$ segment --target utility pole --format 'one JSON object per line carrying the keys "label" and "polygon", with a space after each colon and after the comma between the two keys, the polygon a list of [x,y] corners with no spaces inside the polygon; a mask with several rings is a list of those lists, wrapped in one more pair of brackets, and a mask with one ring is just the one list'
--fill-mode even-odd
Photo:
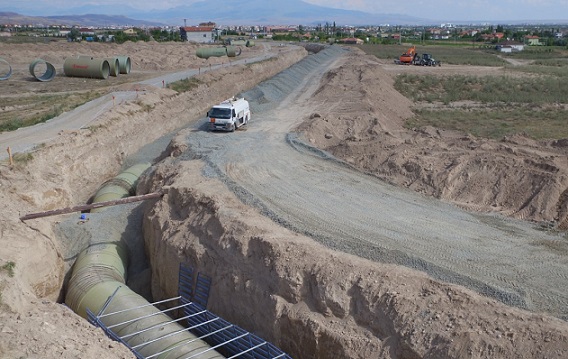
{"label": "utility pole", "polygon": [[184,20],[184,27],[187,27],[186,21],[188,20],[186,18],[182,19]]}

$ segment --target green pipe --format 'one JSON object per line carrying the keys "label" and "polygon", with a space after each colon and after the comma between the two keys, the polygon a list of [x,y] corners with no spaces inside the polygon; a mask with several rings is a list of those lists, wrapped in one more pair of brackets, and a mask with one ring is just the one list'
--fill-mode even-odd
{"label": "green pipe", "polygon": [[[56,73],[56,71],[54,67],[51,63],[47,62],[42,59],[35,59],[29,66],[29,71],[32,76],[37,80],[42,82],[46,82],[50,81],[55,77]],[[44,73],[43,74],[38,76],[36,73],[36,66],[40,64],[45,65],[46,69]]]}
{"label": "green pipe", "polygon": [[200,58],[204,58],[206,59],[210,57],[220,57],[224,56],[233,57],[239,56],[241,53],[241,49],[237,47],[233,46],[226,46],[224,47],[216,47],[218,48],[204,47],[198,48],[196,51],[196,56]]}
{"label": "green pipe", "polygon": [[119,66],[120,74],[129,74],[131,70],[131,61],[130,57],[126,56],[117,56],[117,58],[119,61]]}
{"label": "green pipe", "polygon": [[75,77],[97,78],[102,79],[107,79],[110,74],[110,66],[107,60],[100,58],[98,58],[83,56],[71,57],[66,59],[64,63],[64,72],[66,76]]}
{"label": "green pipe", "polygon": [[246,44],[246,40],[231,40],[230,43],[230,45],[237,46],[245,46]]}
{"label": "green pipe", "polygon": [[108,57],[104,59],[109,62],[110,70],[110,76],[117,77],[120,73],[120,68],[119,61],[117,57]]}
{"label": "green pipe", "polygon": [[[143,163],[132,166],[114,178],[104,183],[94,196],[93,203],[104,202],[127,197],[133,195],[135,192],[136,186],[138,179],[145,170],[150,167],[150,163]],[[104,208],[92,209],[92,213],[100,212]]]}
{"label": "green pipe", "polygon": [[[217,351],[211,349],[209,345],[192,334],[179,324],[172,322],[172,318],[163,313],[125,285],[128,261],[128,252],[121,238],[122,234],[117,231],[103,243],[93,244],[81,252],[74,263],[65,301],[70,308],[82,317],[87,318],[87,309],[96,314],[107,304],[103,314],[116,314],[100,317],[101,321],[108,327],[113,326],[113,331],[140,354],[145,357],[162,352],[156,359],[178,359],[192,357],[203,359],[224,359]],[[109,182],[110,191],[106,191],[104,186],[96,193],[105,192],[100,197],[109,200],[122,198],[126,194],[134,192],[139,177],[151,164],[143,163],[131,167]],[[114,296],[112,300],[106,303],[110,296]],[[94,202],[99,201],[97,194]],[[116,191],[114,187],[122,188]],[[114,191],[114,197],[110,195]]]}
{"label": "green pipe", "polygon": [[1,75],[0,76],[0,81],[9,79],[11,77],[12,71],[11,65],[4,59],[2,58],[0,58],[0,63],[3,63],[7,65],[8,66],[8,70],[5,74]]}

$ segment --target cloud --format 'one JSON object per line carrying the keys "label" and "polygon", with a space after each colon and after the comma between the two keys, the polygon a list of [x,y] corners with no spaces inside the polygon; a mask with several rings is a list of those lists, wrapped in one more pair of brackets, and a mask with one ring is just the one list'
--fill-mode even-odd
{"label": "cloud", "polygon": [[559,19],[568,20],[568,2],[564,0],[503,0],[499,1],[487,0],[408,0],[404,1],[394,0],[350,0],[346,1],[336,0],[302,0],[315,5],[344,9],[357,10],[380,14],[402,14],[420,18],[446,20],[500,20],[504,19],[519,20],[548,20]]}

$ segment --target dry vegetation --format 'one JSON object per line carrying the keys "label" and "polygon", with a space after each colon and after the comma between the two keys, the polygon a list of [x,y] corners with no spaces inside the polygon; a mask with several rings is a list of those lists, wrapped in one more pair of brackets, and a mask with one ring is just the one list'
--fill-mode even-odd
{"label": "dry vegetation", "polygon": [[[494,50],[452,46],[417,46],[418,53],[430,52],[444,64],[495,66],[504,67],[505,72],[499,76],[473,75],[445,75],[443,70],[436,74],[402,74],[396,78],[395,88],[415,102],[415,116],[407,121],[406,127],[411,128],[430,126],[446,129],[463,131],[479,137],[496,139],[515,134],[524,134],[534,139],[559,139],[568,137],[568,128],[565,123],[568,113],[568,100],[565,95],[568,91],[568,51],[549,48],[538,48],[508,55],[500,54]],[[382,59],[395,58],[407,48],[403,46],[366,46],[363,50]],[[503,58],[510,58],[522,61],[523,65],[511,65]]]}

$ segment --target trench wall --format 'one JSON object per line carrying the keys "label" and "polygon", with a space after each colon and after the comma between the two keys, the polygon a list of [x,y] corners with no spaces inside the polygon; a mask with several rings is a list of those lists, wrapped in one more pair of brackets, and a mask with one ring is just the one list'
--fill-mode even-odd
{"label": "trench wall", "polygon": [[[219,180],[202,177],[204,164],[197,160],[181,160],[170,157],[154,168],[154,172],[140,185],[139,191],[148,192],[161,187],[166,195],[153,206],[146,208],[144,219],[144,234],[147,254],[152,268],[152,291],[156,300],[176,296],[179,262],[187,263],[213,279],[209,305],[211,311],[240,326],[274,343],[295,358],[462,358],[465,352],[469,358],[490,357],[498,353],[504,358],[541,357],[547,350],[543,345],[565,341],[568,333],[561,323],[549,318],[544,327],[524,322],[516,308],[509,308],[460,287],[434,282],[425,275],[410,269],[376,263],[330,250],[307,238],[282,228],[243,204]],[[498,311],[510,311],[509,322],[526,329],[539,344],[529,341],[518,343],[518,333],[502,341],[484,327],[493,321]],[[544,335],[558,336],[544,341]]]}

